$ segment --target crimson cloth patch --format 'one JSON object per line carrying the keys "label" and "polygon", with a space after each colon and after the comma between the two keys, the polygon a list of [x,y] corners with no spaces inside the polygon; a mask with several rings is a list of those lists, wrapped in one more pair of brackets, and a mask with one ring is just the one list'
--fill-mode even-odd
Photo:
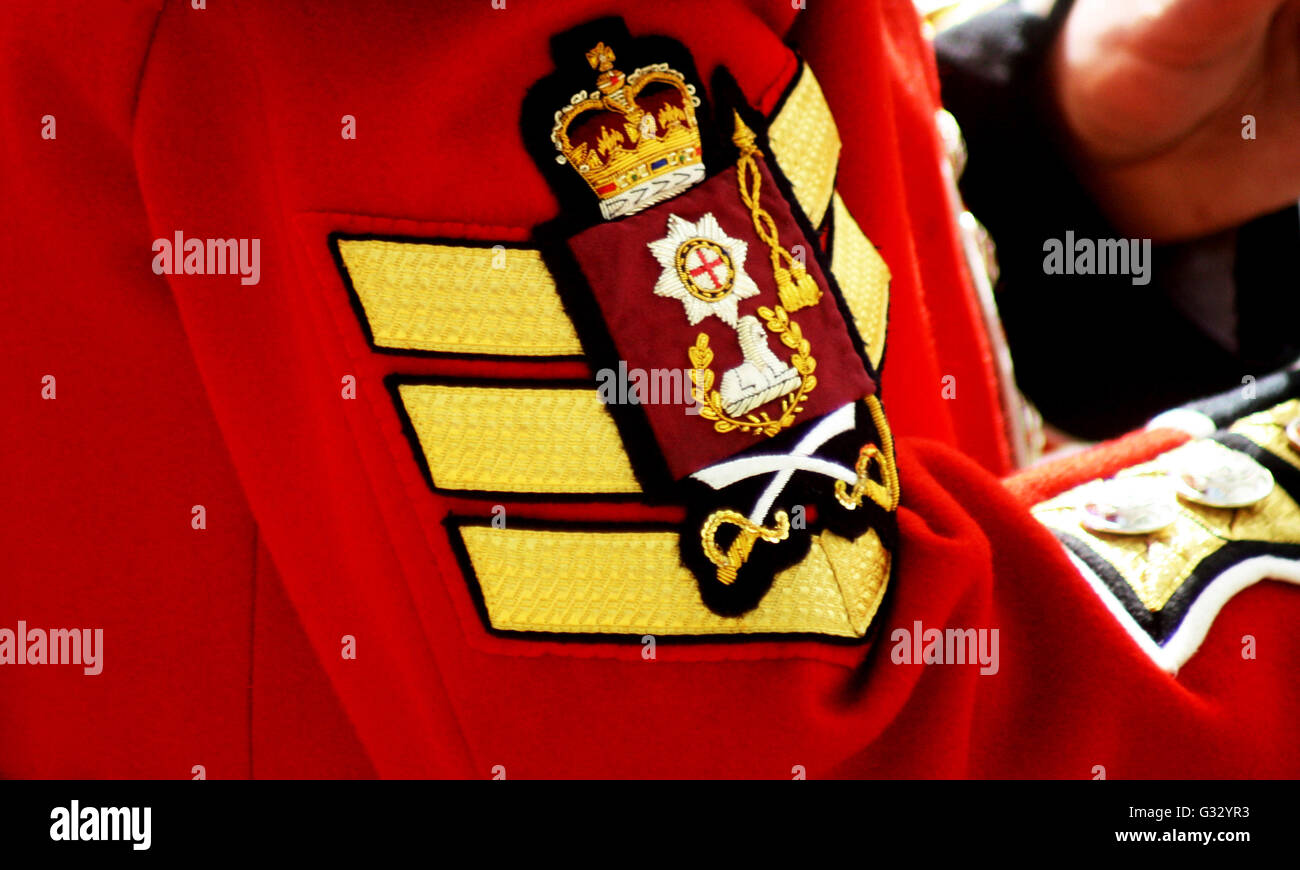
{"label": "crimson cloth patch", "polygon": [[[657,444],[676,480],[753,446],[757,441],[873,394],[875,388],[855,349],[812,250],[762,158],[755,155],[744,176],[767,218],[756,221],[753,209],[742,200],[741,171],[732,167],[664,204],[611,223],[596,225],[572,238],[569,245],[590,286],[618,354],[630,370],[687,370],[696,396],[696,407],[659,403],[644,406]],[[806,278],[801,285],[778,287],[778,271],[792,272],[758,233],[759,226],[784,249],[802,254]]]}

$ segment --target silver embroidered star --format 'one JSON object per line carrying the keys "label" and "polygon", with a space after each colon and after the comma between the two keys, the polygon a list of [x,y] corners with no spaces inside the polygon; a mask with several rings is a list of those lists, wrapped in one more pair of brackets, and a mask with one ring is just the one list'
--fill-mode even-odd
{"label": "silver embroidered star", "polygon": [[744,270],[748,244],[726,234],[711,212],[693,223],[673,214],[668,217],[666,237],[646,244],[663,269],[654,289],[655,295],[681,300],[689,323],[693,326],[712,314],[734,328],[738,318],[738,301],[760,294],[759,288]]}

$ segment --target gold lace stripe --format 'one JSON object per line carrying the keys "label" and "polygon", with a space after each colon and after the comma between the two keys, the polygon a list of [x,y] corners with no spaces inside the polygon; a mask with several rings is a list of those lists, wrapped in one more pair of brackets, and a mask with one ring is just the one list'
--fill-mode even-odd
{"label": "gold lace stripe", "polygon": [[437,384],[400,384],[397,391],[421,446],[436,489],[515,493],[576,494],[632,494],[641,491],[611,416],[591,388],[496,387]]}
{"label": "gold lace stripe", "polygon": [[833,221],[832,270],[862,338],[873,367],[879,367],[886,339],[891,273],[886,263],[849,212],[839,194],[835,193],[833,199]]}
{"label": "gold lace stripe", "polygon": [[571,356],[583,353],[572,323],[564,312],[552,278],[538,251],[514,247],[489,247],[389,241],[339,239],[339,254],[367,319],[375,345],[386,348],[437,352],[524,356]]}
{"label": "gold lace stripe", "polygon": [[493,628],[506,631],[654,635],[726,635],[768,633],[813,633],[844,637],[863,637],[883,596],[889,575],[889,556],[872,530],[855,542],[835,537],[829,548],[816,538],[806,559],[779,574],[758,607],[740,617],[720,617],[702,603],[695,578],[680,562],[677,533],[670,531],[500,529],[470,524],[457,529],[473,568]]}
{"label": "gold lace stripe", "polygon": [[1288,400],[1267,410],[1243,417],[1230,427],[1230,432],[1243,436],[1288,464],[1300,468],[1300,452],[1293,448],[1285,432],[1287,425],[1300,414],[1300,400]]}
{"label": "gold lace stripe", "polygon": [[[1080,487],[1035,506],[1032,513],[1048,527],[1070,535],[1084,543],[1113,566],[1145,606],[1153,612],[1161,610],[1202,561],[1231,541],[1258,541],[1276,543],[1300,543],[1300,507],[1279,484],[1263,501],[1244,509],[1211,508],[1179,500],[1178,518],[1169,528],[1147,536],[1097,535],[1082,528],[1075,506],[1080,500]],[[1197,440],[1176,448],[1154,461],[1141,464],[1121,472],[1121,477],[1160,474],[1165,459],[1171,462],[1213,463],[1217,453],[1235,451],[1212,440]]]}
{"label": "gold lace stripe", "polygon": [[810,69],[804,64],[798,81],[769,127],[768,135],[770,147],[779,165],[790,182],[797,200],[814,227],[819,226],[830,204],[841,145],[841,141],[832,115],[819,84]]}

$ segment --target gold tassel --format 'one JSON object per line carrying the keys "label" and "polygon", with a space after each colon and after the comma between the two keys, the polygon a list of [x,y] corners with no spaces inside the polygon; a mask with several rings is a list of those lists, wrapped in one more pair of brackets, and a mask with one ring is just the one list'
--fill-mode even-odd
{"label": "gold tassel", "polygon": [[781,305],[788,311],[794,310],[802,306],[799,290],[790,272],[779,264],[774,264],[773,268]]}
{"label": "gold tassel", "polygon": [[[800,302],[795,308],[811,306],[815,305],[821,300],[822,290],[803,265],[795,261],[793,271],[798,290]],[[790,307],[786,310],[795,310]]]}

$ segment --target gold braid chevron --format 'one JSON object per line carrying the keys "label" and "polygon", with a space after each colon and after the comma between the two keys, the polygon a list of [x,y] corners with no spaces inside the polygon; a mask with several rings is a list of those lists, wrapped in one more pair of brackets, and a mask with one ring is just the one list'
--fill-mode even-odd
{"label": "gold braid chevron", "polygon": [[687,350],[692,367],[689,373],[692,384],[692,394],[700,407],[699,415],[714,422],[714,429],[721,433],[735,431],[772,437],[795,422],[795,417],[803,410],[802,403],[806,397],[817,385],[817,380],[812,374],[816,366],[809,342],[803,337],[799,326],[779,304],[776,308],[759,307],[758,312],[771,332],[779,336],[783,344],[795,351],[789,359],[790,365],[800,374],[800,385],[796,391],[782,400],[781,415],[773,420],[766,411],[747,414],[744,420],[728,416],[723,408],[720,393],[712,388],[716,376],[710,367],[714,356],[707,333],[700,332],[695,344]]}
{"label": "gold braid chevron", "polygon": [[[865,445],[861,450],[855,469],[858,479],[851,492],[844,481],[838,480],[834,484],[836,498],[846,509],[853,510],[860,506],[865,496],[887,511],[893,512],[898,506],[900,499],[900,490],[892,434],[878,397],[872,396],[865,400],[875,426],[880,436],[883,450],[872,444]],[[872,473],[873,467],[881,480],[876,480]]]}
{"label": "gold braid chevron", "polygon": [[[788,515],[783,509],[774,514],[776,525],[770,529],[753,522],[745,516],[733,510],[726,509],[712,512],[701,529],[702,549],[706,556],[717,568],[717,578],[721,584],[730,585],[735,581],[739,570],[747,560],[759,537],[770,543],[778,543],[789,538],[790,526]],[[733,525],[740,529],[737,536],[725,553],[716,542],[716,532],[724,524]]]}
{"label": "gold braid chevron", "polygon": [[771,262],[781,304],[788,312],[818,304],[823,293],[805,267],[781,245],[775,224],[769,213],[762,208],[760,197],[762,180],[755,158],[760,152],[756,145],[756,135],[742,120],[736,112],[733,141],[740,150],[741,155],[737,165],[737,175],[740,197],[750,211],[756,233],[769,246]]}
{"label": "gold braid chevron", "polygon": [[[753,610],[739,616],[721,616],[702,602],[696,577],[682,564],[678,532],[668,530],[584,527],[535,529],[510,523],[508,528],[458,524],[450,530],[469,558],[472,581],[481,591],[484,608],[493,629],[516,632],[589,633],[617,636],[744,636],[756,634],[810,633],[847,638],[864,637],[888,585],[890,556],[873,530],[853,542],[824,531],[813,538],[807,558],[777,573],[770,590]],[[569,655],[578,645],[566,644]]]}

